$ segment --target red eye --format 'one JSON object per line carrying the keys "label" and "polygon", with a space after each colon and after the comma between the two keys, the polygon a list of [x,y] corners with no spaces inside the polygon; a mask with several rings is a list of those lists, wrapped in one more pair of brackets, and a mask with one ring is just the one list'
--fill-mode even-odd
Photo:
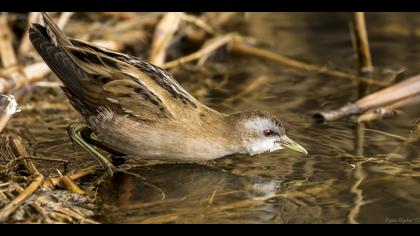
{"label": "red eye", "polygon": [[265,136],[271,136],[273,133],[273,131],[269,130],[264,130],[263,132]]}

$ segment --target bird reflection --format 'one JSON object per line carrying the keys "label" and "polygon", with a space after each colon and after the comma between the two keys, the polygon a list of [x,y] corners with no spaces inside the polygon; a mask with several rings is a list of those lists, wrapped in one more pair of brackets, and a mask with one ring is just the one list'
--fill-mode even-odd
{"label": "bird reflection", "polygon": [[[196,213],[201,211],[206,212],[211,205],[215,209],[223,211],[230,204],[234,207],[238,204],[251,212],[256,210],[265,212],[264,216],[267,218],[273,217],[277,212],[275,205],[256,201],[264,198],[268,198],[277,194],[281,189],[281,181],[278,181],[260,177],[250,176],[239,176],[219,168],[195,164],[161,164],[152,166],[139,168],[129,171],[142,176],[140,177],[124,173],[117,173],[114,177],[102,190],[105,205],[112,205],[119,216],[124,215],[124,222],[131,221],[126,215],[135,215],[134,221],[141,222],[144,218],[141,216],[151,209],[149,206],[155,206],[152,211],[157,211],[164,215],[170,212],[191,211]],[[258,202],[254,206],[253,201]],[[147,206],[147,210],[142,209]]]}

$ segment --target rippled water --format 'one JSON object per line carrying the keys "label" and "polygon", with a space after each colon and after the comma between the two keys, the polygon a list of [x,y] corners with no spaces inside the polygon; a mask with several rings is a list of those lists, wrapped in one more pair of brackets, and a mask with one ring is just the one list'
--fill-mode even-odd
{"label": "rippled water", "polygon": [[[409,137],[414,123],[420,116],[418,107],[405,108],[399,117],[369,124],[364,132],[363,158],[355,155],[355,124],[345,121],[334,122],[320,125],[312,122],[311,115],[315,111],[335,108],[357,98],[357,86],[352,81],[304,72],[252,57],[226,54],[226,58],[217,63],[228,64],[229,71],[223,75],[228,83],[221,88],[212,87],[204,93],[200,93],[192,81],[179,77],[182,84],[206,104],[225,112],[260,109],[273,113],[282,119],[290,137],[302,144],[310,153],[305,156],[294,152],[282,151],[252,157],[241,155],[224,158],[208,165],[184,164],[176,165],[162,164],[143,167],[132,171],[140,174],[143,178],[120,174],[105,183],[99,194],[104,207],[98,216],[98,221],[117,223],[352,223],[397,223],[403,221],[407,223],[420,223],[419,142],[406,143],[403,139]],[[272,51],[301,60],[347,71],[356,71],[357,61],[351,43],[348,25],[351,13],[266,13],[262,14],[247,14],[245,23],[240,26],[240,31],[267,43]],[[420,72],[420,27],[420,14],[367,13],[367,24],[373,60],[379,74],[386,79],[390,77],[384,69],[407,69],[397,80]],[[28,130],[21,128],[20,132],[38,144],[38,155],[90,159],[83,151],[73,149],[65,134],[65,126],[78,116],[73,112],[63,121],[59,114],[66,111],[54,110],[49,113],[38,114],[44,123],[26,125],[32,127]],[[252,93],[233,101],[226,100],[246,84],[259,76],[267,76]],[[62,128],[55,130],[47,137],[37,136],[35,128],[44,129],[48,122],[62,123]],[[16,127],[26,127],[18,121],[13,121]]]}

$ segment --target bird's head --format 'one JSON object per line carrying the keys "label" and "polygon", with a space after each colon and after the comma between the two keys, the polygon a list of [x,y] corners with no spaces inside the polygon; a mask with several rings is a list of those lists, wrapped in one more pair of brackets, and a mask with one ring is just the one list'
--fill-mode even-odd
{"label": "bird's head", "polygon": [[280,120],[266,112],[254,111],[256,112],[251,112],[239,113],[231,115],[234,121],[233,127],[235,131],[235,138],[240,140],[239,145],[241,146],[242,152],[247,153],[250,155],[254,155],[278,150],[286,148],[299,152],[307,154],[307,151],[300,145],[288,137],[286,135],[285,130]]}

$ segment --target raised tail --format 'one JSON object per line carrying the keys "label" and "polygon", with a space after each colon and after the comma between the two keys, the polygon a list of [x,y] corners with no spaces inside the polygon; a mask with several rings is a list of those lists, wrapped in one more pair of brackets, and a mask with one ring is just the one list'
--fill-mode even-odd
{"label": "raised tail", "polygon": [[32,24],[29,30],[29,37],[33,46],[45,62],[61,81],[64,85],[63,89],[75,108],[84,115],[89,115],[92,110],[96,109],[96,107],[91,107],[86,103],[85,95],[81,89],[81,82],[88,77],[85,71],[82,70],[70,57],[67,53],[64,47],[72,45],[70,41],[46,13],[41,13],[45,23],[45,27],[39,24]]}
{"label": "raised tail", "polygon": [[70,41],[65,35],[63,32],[53,20],[49,17],[47,13],[43,12],[41,14],[44,22],[45,24],[46,31],[51,40],[51,42],[56,46],[60,46],[58,45],[64,46],[68,46],[72,45]]}

